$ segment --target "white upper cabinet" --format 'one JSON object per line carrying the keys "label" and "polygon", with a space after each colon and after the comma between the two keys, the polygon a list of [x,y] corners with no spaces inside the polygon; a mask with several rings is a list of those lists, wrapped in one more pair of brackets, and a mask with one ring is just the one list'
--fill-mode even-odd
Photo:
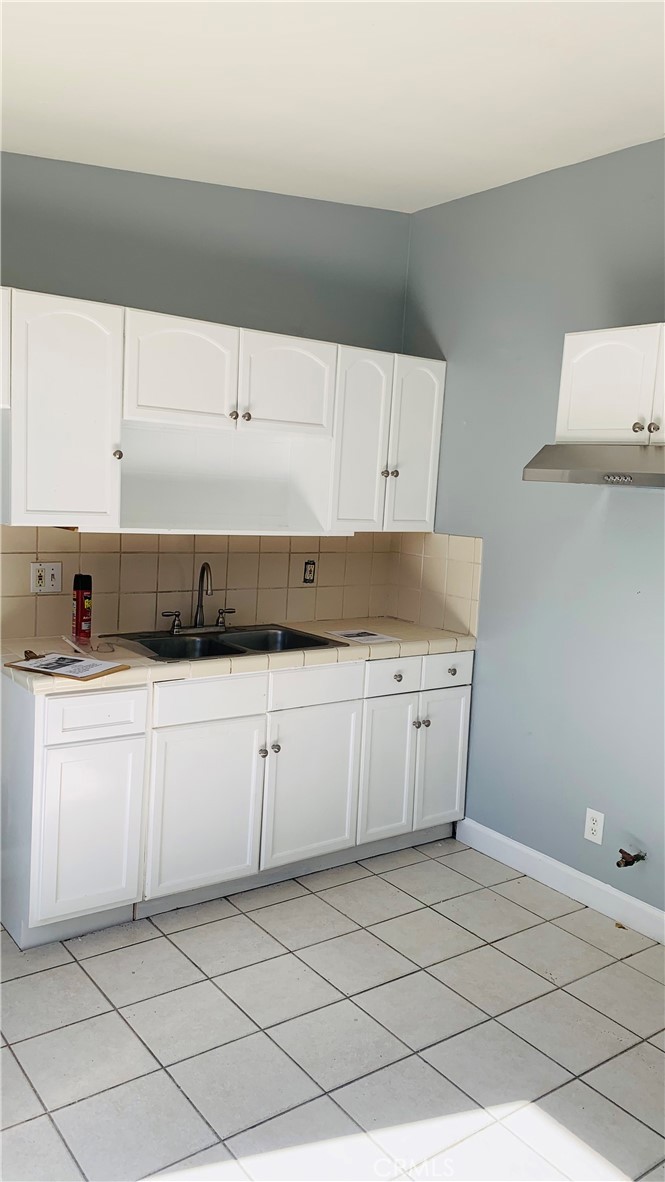
{"label": "white upper cabinet", "polygon": [[647,430],[650,436],[650,442],[654,444],[665,445],[665,325],[661,325],[660,337],[656,373],[654,399],[650,424],[647,425]]}
{"label": "white upper cabinet", "polygon": [[[663,434],[662,379],[660,394],[656,390],[656,373],[662,325],[651,325],[569,334],[565,336],[556,433],[557,442],[649,443],[652,439],[661,443]],[[654,407],[654,396],[659,403]]]}
{"label": "white upper cabinet", "polygon": [[396,356],[387,468],[390,474],[386,479],[386,506],[384,524],[385,530],[414,531],[429,531],[433,530],[441,435],[446,364],[442,361],[427,360],[406,356]]}
{"label": "white upper cabinet", "polygon": [[0,292],[0,409],[9,408],[10,404],[10,360],[11,356],[10,339],[10,316],[11,290],[3,287]]}
{"label": "white upper cabinet", "polygon": [[394,355],[340,346],[338,358],[335,427],[335,461],[333,503],[333,518],[340,529],[379,531],[383,528],[386,485],[385,467],[387,462]]}
{"label": "white upper cabinet", "polygon": [[118,528],[121,460],[120,439],[122,394],[123,308],[31,292],[14,291],[12,309],[12,458],[10,519],[12,524],[76,525],[89,530]]}
{"label": "white upper cabinet", "polygon": [[124,415],[125,419],[229,429],[235,428],[237,396],[239,329],[223,325],[128,309],[126,314]]}
{"label": "white upper cabinet", "polygon": [[238,397],[239,429],[259,428],[330,435],[332,432],[337,348],[335,344],[254,331],[242,330],[241,335],[240,369]]}

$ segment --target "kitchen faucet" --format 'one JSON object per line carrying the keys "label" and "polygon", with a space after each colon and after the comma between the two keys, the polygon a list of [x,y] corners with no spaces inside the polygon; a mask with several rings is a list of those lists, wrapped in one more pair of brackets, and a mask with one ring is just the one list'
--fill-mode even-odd
{"label": "kitchen faucet", "polygon": [[205,594],[211,596],[213,593],[211,568],[208,562],[204,562],[201,566],[199,574],[197,604],[193,622],[193,628],[204,627],[203,595],[205,586]]}

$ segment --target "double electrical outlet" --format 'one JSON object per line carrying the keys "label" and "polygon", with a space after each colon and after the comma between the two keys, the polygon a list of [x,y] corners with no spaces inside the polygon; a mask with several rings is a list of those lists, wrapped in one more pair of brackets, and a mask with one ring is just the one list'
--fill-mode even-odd
{"label": "double electrical outlet", "polygon": [[602,844],[604,823],[604,814],[595,809],[587,808],[584,834],[584,838],[597,844]]}

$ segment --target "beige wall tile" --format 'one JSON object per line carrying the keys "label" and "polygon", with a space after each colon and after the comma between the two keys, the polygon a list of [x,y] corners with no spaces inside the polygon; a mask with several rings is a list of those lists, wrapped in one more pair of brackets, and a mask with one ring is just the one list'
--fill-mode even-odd
{"label": "beige wall tile", "polygon": [[374,533],[360,532],[347,538],[347,552],[352,553],[359,553],[372,551],[374,547],[373,544]]}
{"label": "beige wall tile", "polygon": [[469,631],[472,636],[477,637],[478,633],[478,617],[479,605],[477,601],[472,601],[470,610]]}
{"label": "beige wall tile", "polygon": [[390,536],[391,546],[390,545],[391,552],[396,553],[400,552],[402,535],[399,533],[392,533],[388,536]]}
{"label": "beige wall tile", "polygon": [[157,585],[157,572],[158,558],[157,553],[122,553],[120,571],[120,589],[122,593],[155,592]]}
{"label": "beige wall tile", "polygon": [[401,535],[400,549],[402,553],[417,555],[423,555],[425,534],[417,532],[408,532]]}
{"label": "beige wall tile", "polygon": [[158,536],[159,545],[158,547],[160,552],[169,553],[178,553],[180,554],[193,551],[195,539],[194,535],[163,534]]}
{"label": "beige wall tile", "polygon": [[60,528],[38,527],[38,553],[47,552],[78,552],[80,548],[80,534],[75,531]]}
{"label": "beige wall tile", "polygon": [[95,596],[99,593],[117,593],[119,589],[120,567],[120,553],[81,553],[80,562],[82,573],[91,574],[93,582],[93,595]]}
{"label": "beige wall tile", "polygon": [[260,548],[260,537],[251,535],[244,536],[242,535],[230,535],[228,540],[230,553],[231,552],[258,553]]}
{"label": "beige wall tile", "polygon": [[3,637],[30,637],[36,635],[36,596],[14,597],[3,597],[0,606],[0,632]]}
{"label": "beige wall tile", "polygon": [[444,599],[443,592],[438,593],[423,589],[421,596],[419,621],[424,627],[443,628],[444,610]]}
{"label": "beige wall tile", "polygon": [[346,537],[323,537],[319,539],[321,552],[334,552],[345,553],[347,549],[347,543],[349,539]]}
{"label": "beige wall tile", "polygon": [[389,553],[375,552],[372,560],[371,579],[372,584],[386,585],[390,580],[392,569],[392,558]]}
{"label": "beige wall tile", "polygon": [[366,617],[369,613],[369,586],[347,586],[344,588],[343,603],[343,617]]}
{"label": "beige wall tile", "polygon": [[159,535],[153,534],[123,534],[121,537],[121,551],[133,553],[135,552],[144,553],[158,550]]}
{"label": "beige wall tile", "polygon": [[315,617],[315,608],[317,591],[313,588],[304,588],[302,589],[291,589],[288,591],[287,604],[287,620],[291,622],[313,620]]}
{"label": "beige wall tile", "polygon": [[315,609],[315,614],[314,618],[317,620],[339,619],[342,615],[343,601],[343,587],[320,587],[317,590],[316,594]]}
{"label": "beige wall tile", "polygon": [[398,611],[398,586],[390,585],[386,588],[385,603],[386,601],[385,612],[387,616],[397,617]]}
{"label": "beige wall tile", "polygon": [[259,553],[231,551],[228,558],[227,581],[227,589],[241,589],[252,588],[256,589],[258,581]]}
{"label": "beige wall tile", "polygon": [[[153,630],[156,626],[156,594],[140,593],[136,594],[121,594],[119,600],[119,630],[124,632],[139,631],[144,629]],[[160,618],[159,627],[166,626]]]}
{"label": "beige wall tile", "polygon": [[278,553],[289,552],[290,548],[290,538],[281,536],[267,537],[263,535],[260,539],[260,548],[261,552],[270,553]]}
{"label": "beige wall tile", "polygon": [[474,564],[470,562],[466,562],[449,559],[447,564],[446,579],[446,595],[471,599],[472,595]]}
{"label": "beige wall tile", "polygon": [[198,566],[195,577],[193,552],[185,553],[159,553],[157,591],[192,591],[195,579],[198,575]]}
{"label": "beige wall tile", "polygon": [[32,554],[5,554],[2,559],[0,571],[0,585],[3,596],[26,596],[31,593],[30,582],[30,564],[33,559]]}
{"label": "beige wall tile", "polygon": [[[156,608],[156,628],[170,628],[172,622],[169,618],[165,619],[160,614],[164,611],[180,611],[183,627],[191,626],[193,619],[195,600],[190,589],[158,592]],[[206,624],[214,624],[215,620],[217,603],[213,597],[204,596],[203,604]]]}
{"label": "beige wall tile", "polygon": [[372,552],[365,553],[348,553],[346,558],[345,581],[345,586],[368,586],[371,580],[372,564]]}
{"label": "beige wall tile", "polygon": [[320,538],[317,536],[303,536],[301,537],[292,537],[290,549],[292,553],[297,553],[306,554],[311,557],[316,557],[320,547]]}
{"label": "beige wall tile", "polygon": [[387,587],[384,585],[377,585],[373,584],[370,588],[369,607],[369,614],[372,616],[381,616],[386,613]]}
{"label": "beige wall tile", "polygon": [[235,616],[227,618],[230,626],[248,625],[257,623],[257,592],[255,588],[235,589],[229,588],[225,606],[235,608]]}
{"label": "beige wall tile", "polygon": [[475,538],[451,535],[449,538],[448,549],[448,558],[458,561],[469,562],[474,562],[475,546]]}
{"label": "beige wall tile", "polygon": [[471,594],[472,600],[478,601],[480,596],[480,589],[481,567],[477,562],[473,567],[472,591]]}
{"label": "beige wall tile", "polygon": [[372,535],[373,541],[373,550],[376,552],[390,553],[391,549],[391,535],[387,533],[375,533]]}
{"label": "beige wall tile", "polygon": [[420,611],[421,591],[406,587],[400,587],[398,591],[397,612],[397,617],[414,623],[418,620]]}
{"label": "beige wall tile", "polygon": [[443,534],[432,533],[424,535],[424,554],[427,557],[440,558],[446,558],[448,551],[448,534]]}
{"label": "beige wall tile", "polygon": [[[287,602],[287,591],[285,587],[280,589],[262,589],[258,591],[256,614],[257,623],[266,624],[286,620]],[[231,623],[236,622],[232,619]]]}
{"label": "beige wall tile", "polygon": [[483,540],[482,538],[474,538],[474,560],[477,564],[482,562]]}
{"label": "beige wall tile", "polygon": [[195,535],[195,550],[198,554],[199,551],[210,553],[224,553],[228,551],[228,535]]}
{"label": "beige wall tile", "polygon": [[36,555],[37,549],[37,529],[33,527],[19,527],[2,525],[0,529],[0,553],[31,553]]}
{"label": "beige wall tile", "polygon": [[114,633],[118,630],[119,594],[101,594],[93,593],[92,632],[97,635],[104,633]]}
{"label": "beige wall tile", "polygon": [[422,581],[422,569],[423,561],[422,557],[412,554],[402,553],[399,558],[399,563],[397,571],[397,585],[401,588],[420,589]]}
{"label": "beige wall tile", "polygon": [[444,628],[448,630],[460,632],[465,634],[469,632],[470,622],[470,618],[471,600],[453,596],[446,596],[444,607]]}
{"label": "beige wall tile", "polygon": [[36,635],[45,637],[50,636],[71,635],[72,617],[72,598],[71,593],[67,595],[37,596],[37,608]]}
{"label": "beige wall tile", "polygon": [[422,589],[430,592],[439,593],[443,596],[446,580],[446,564],[445,559],[436,557],[425,557],[423,560],[422,577]]}
{"label": "beige wall tile", "polygon": [[195,552],[191,585],[193,590],[197,591],[199,574],[202,563],[208,562],[212,572],[213,590],[225,592],[227,584],[227,565],[228,557],[226,552]]}
{"label": "beige wall tile", "polygon": [[106,552],[119,553],[121,548],[121,539],[119,534],[108,533],[83,533],[80,535],[81,541],[80,546],[81,552]]}
{"label": "beige wall tile", "polygon": [[269,553],[264,552],[260,554],[258,581],[259,588],[286,588],[288,584],[289,572],[289,557],[287,553]]}
{"label": "beige wall tile", "polygon": [[330,552],[322,552],[319,557],[318,568],[318,587],[340,587],[344,585],[345,577],[346,553]]}

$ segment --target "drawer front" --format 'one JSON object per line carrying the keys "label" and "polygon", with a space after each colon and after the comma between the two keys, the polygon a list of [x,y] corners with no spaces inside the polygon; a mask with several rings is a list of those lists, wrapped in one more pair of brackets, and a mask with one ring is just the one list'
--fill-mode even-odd
{"label": "drawer front", "polygon": [[267,705],[268,683],[268,672],[251,674],[240,674],[214,679],[198,679],[189,681],[158,683],[155,687],[153,726],[161,727],[253,715],[265,713]]}
{"label": "drawer front", "polygon": [[364,674],[365,661],[345,662],[340,665],[318,666],[288,670],[279,670],[270,674],[269,710],[273,711],[312,705],[354,700],[363,697]]}
{"label": "drawer front", "polygon": [[472,680],[473,663],[474,655],[473,651],[465,651],[431,655],[423,658],[423,672],[422,689],[426,690],[440,688],[447,688],[451,686],[471,684]]}
{"label": "drawer front", "polygon": [[45,744],[52,745],[140,734],[145,731],[147,707],[147,689],[138,689],[129,691],[91,692],[82,691],[71,695],[62,694],[48,699],[46,705]]}
{"label": "drawer front", "polygon": [[416,692],[421,688],[422,657],[408,657],[403,659],[381,659],[367,662],[365,682],[365,697],[375,697],[403,693]]}

